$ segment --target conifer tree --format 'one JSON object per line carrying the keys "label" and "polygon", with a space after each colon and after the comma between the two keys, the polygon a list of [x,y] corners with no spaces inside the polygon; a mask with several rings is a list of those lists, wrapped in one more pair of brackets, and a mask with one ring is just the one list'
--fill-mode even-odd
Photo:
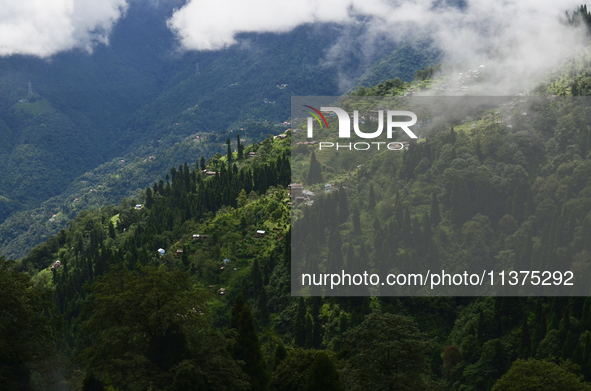
{"label": "conifer tree", "polygon": [[330,264],[335,269],[329,269],[335,271],[343,266],[342,241],[341,236],[338,230],[334,230],[330,235],[328,245],[329,257],[332,256],[334,260],[334,264]]}
{"label": "conifer tree", "polygon": [[431,270],[439,268],[441,265],[439,258],[439,251],[435,239],[431,238],[431,239],[428,245],[428,249],[426,258],[428,266],[432,269]]}
{"label": "conifer tree", "polygon": [[470,196],[464,178],[459,178],[454,182],[450,196],[451,212],[451,222],[456,227],[460,227],[462,224],[470,219],[472,215],[470,205]]}
{"label": "conifer tree", "polygon": [[422,255],[423,248],[422,243],[423,245],[421,226],[419,221],[418,216],[415,215],[415,216],[412,223],[412,226],[413,248],[420,254],[418,255]]}
{"label": "conifer tree", "polygon": [[449,142],[453,145],[455,144],[456,140],[456,134],[452,125],[449,135]]}
{"label": "conifer tree", "polygon": [[181,259],[181,261],[183,265],[186,269],[188,269],[190,265],[188,257],[188,250],[184,245],[183,247],[183,251]]}
{"label": "conifer tree", "polygon": [[315,391],[319,390],[326,391],[345,391],[345,388],[339,378],[339,374],[330,358],[326,352],[322,351],[317,353],[314,361],[309,369],[307,383],[306,391]]}
{"label": "conifer tree", "polygon": [[430,364],[430,370],[432,374],[435,378],[441,378],[442,376],[443,359],[442,359],[440,351],[437,349],[435,349],[432,354]]}
{"label": "conifer tree", "polygon": [[[379,259],[382,265],[382,267],[386,267],[388,271],[392,267],[397,264],[396,259],[396,253],[393,253],[391,250],[390,244],[387,239],[384,239],[381,248]],[[414,251],[411,253],[415,253]]]}
{"label": "conifer tree", "polygon": [[535,204],[533,200],[533,196],[530,187],[528,190],[526,206],[525,209],[524,220],[528,219],[527,218],[535,213]]}
{"label": "conifer tree", "polygon": [[412,232],[411,221],[410,212],[407,206],[404,210],[404,215],[402,227],[402,237],[405,244],[406,245],[410,247],[412,246]]}
{"label": "conifer tree", "polygon": [[323,330],[320,317],[320,301],[317,296],[314,300],[313,310],[312,313],[314,325],[313,326],[313,345],[314,349],[320,349],[322,342],[322,332]]}
{"label": "conifer tree", "polygon": [[404,214],[401,200],[400,199],[400,195],[398,191],[397,191],[395,199],[395,203],[394,212],[395,217],[398,230],[400,230],[402,226],[403,222]]}
{"label": "conifer tree", "polygon": [[578,337],[573,331],[569,330],[568,330],[563,347],[562,352],[562,358],[566,360],[572,358],[576,349],[578,346]]}
{"label": "conifer tree", "polygon": [[274,368],[277,368],[282,361],[287,357],[287,352],[283,343],[280,341],[277,345],[274,354]]}
{"label": "conifer tree", "polygon": [[566,343],[567,337],[571,327],[570,320],[570,314],[568,310],[567,310],[564,315],[561,326],[558,333],[558,336],[562,344]]}
{"label": "conifer tree", "polygon": [[149,187],[147,187],[146,190],[146,200],[145,204],[146,208],[151,209],[154,203],[152,189]]}
{"label": "conifer tree", "polygon": [[306,318],[305,327],[306,334],[304,346],[305,349],[312,349],[314,346],[314,334],[313,325],[311,317],[308,314],[304,317]]}
{"label": "conifer tree", "polygon": [[440,212],[439,205],[436,192],[433,192],[430,213],[430,220],[431,224],[436,227],[441,221],[441,217]]}
{"label": "conifer tree", "polygon": [[360,213],[358,208],[356,206],[353,210],[353,215],[352,219],[353,225],[353,235],[361,235],[362,231],[361,230]]}
{"label": "conifer tree", "polygon": [[531,344],[529,328],[527,318],[527,312],[523,318],[521,328],[522,332],[521,337],[521,358],[526,359],[530,357],[530,348]]}
{"label": "conifer tree", "polygon": [[339,317],[339,328],[341,333],[345,333],[347,331],[349,324],[348,318],[345,312],[341,312],[340,316]]}
{"label": "conifer tree", "polygon": [[355,269],[354,265],[356,262],[356,258],[353,245],[350,242],[347,246],[346,244],[347,251],[346,256],[345,267],[349,270],[353,271]]}
{"label": "conifer tree", "polygon": [[360,310],[360,314],[363,316],[369,315],[371,312],[371,298],[369,297],[364,297],[362,301],[361,309]]}
{"label": "conifer tree", "polygon": [[311,185],[322,182],[323,181],[322,176],[321,166],[317,159],[316,159],[314,151],[313,150],[311,157],[309,172],[308,173],[306,183],[307,185]]}
{"label": "conifer tree", "polygon": [[[374,235],[373,240],[374,251],[372,255],[372,260],[375,260],[377,256],[378,257],[382,250],[382,245],[384,242],[384,240],[381,235],[381,233],[378,229],[378,231],[374,231]],[[375,267],[375,262],[374,265]]]}
{"label": "conifer tree", "polygon": [[583,351],[585,346],[585,340],[584,338],[585,334],[581,334],[581,335],[577,344],[572,354],[571,358],[570,358],[572,362],[580,366],[581,366],[581,372],[583,372]]}
{"label": "conifer tree", "polygon": [[532,234],[531,229],[530,229],[523,248],[516,262],[515,270],[529,270],[531,265],[533,251],[533,247]]}
{"label": "conifer tree", "polygon": [[486,332],[486,323],[484,317],[484,313],[481,308],[479,312],[478,318],[477,335],[478,340],[481,345],[485,342],[487,337]]}
{"label": "conifer tree", "polygon": [[425,212],[422,217],[421,225],[422,227],[422,241],[421,246],[425,246],[427,249],[431,241],[433,235],[432,232],[430,219],[428,214]]}
{"label": "conifer tree", "polygon": [[306,307],[304,301],[304,297],[300,296],[293,330],[294,334],[294,342],[296,346],[303,347],[305,343],[306,337],[305,323],[306,321],[305,316],[306,318]]}
{"label": "conifer tree", "polygon": [[362,242],[360,246],[359,254],[359,258],[357,262],[356,261],[356,266],[355,268],[361,273],[362,273],[367,270],[369,270],[369,255],[364,243]]}
{"label": "conifer tree", "polygon": [[240,138],[240,134],[238,134],[236,135],[237,141],[237,159],[240,160],[243,158],[243,153],[244,147],[241,143]]}
{"label": "conifer tree", "polygon": [[260,313],[260,317],[261,323],[262,325],[266,325],[268,323],[269,315],[267,304],[267,298],[266,289],[262,286],[260,293],[258,302],[258,306]]}
{"label": "conifer tree", "polygon": [[263,280],[261,274],[258,259],[256,257],[252,264],[251,269],[251,278],[254,296],[258,296],[259,293],[263,287]]}
{"label": "conifer tree", "polygon": [[523,222],[528,198],[529,187],[527,183],[520,183],[515,187],[512,199],[512,205],[511,214],[520,224]]}
{"label": "conifer tree", "polygon": [[371,184],[369,189],[368,202],[368,207],[370,211],[374,209],[376,205],[375,193],[374,192],[373,184]]}
{"label": "conifer tree", "polygon": [[109,221],[108,232],[109,230],[109,237],[115,240],[116,236],[115,228],[112,221]]}
{"label": "conifer tree", "polygon": [[544,313],[542,304],[540,299],[538,301],[535,316],[536,322],[532,338],[531,347],[531,356],[535,356],[540,343],[544,338],[546,334],[546,326],[544,320],[543,322],[544,317]]}
{"label": "conifer tree", "polygon": [[376,218],[375,216],[373,225],[374,231],[374,237],[377,236],[381,235],[381,224],[377,216]]}
{"label": "conifer tree", "polygon": [[559,320],[563,317],[563,309],[565,308],[562,304],[562,298],[559,298],[555,296],[552,300],[551,306],[550,309],[550,315],[555,314],[556,314]]}
{"label": "conifer tree", "polygon": [[346,222],[349,216],[348,203],[346,191],[344,189],[340,189],[338,193],[339,201],[338,209],[339,213],[338,220],[339,220],[339,224],[342,224]]}
{"label": "conifer tree", "polygon": [[232,157],[231,142],[229,136],[226,141],[227,147],[227,157],[228,165],[229,169],[231,167]]}
{"label": "conifer tree", "polygon": [[546,334],[547,333],[552,330],[558,330],[559,322],[557,315],[555,313],[551,315],[550,321],[546,330]]}
{"label": "conifer tree", "polygon": [[328,210],[327,208],[328,213],[327,226],[332,229],[336,229],[336,228],[339,224],[338,218],[339,220],[338,211],[338,203],[336,199],[335,201],[336,196],[333,192],[329,197],[328,206]]}
{"label": "conifer tree", "polygon": [[250,309],[244,300],[240,293],[232,310],[231,319],[231,327],[237,331],[236,342],[232,348],[232,357],[236,360],[242,361],[242,369],[248,376],[252,391],[259,390],[267,390],[269,382],[269,375],[266,368],[266,364],[263,357],[259,340],[256,332],[253,318]]}

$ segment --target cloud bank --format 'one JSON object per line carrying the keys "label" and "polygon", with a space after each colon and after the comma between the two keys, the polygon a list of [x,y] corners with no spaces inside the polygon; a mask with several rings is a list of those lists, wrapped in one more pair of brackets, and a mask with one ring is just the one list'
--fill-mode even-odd
{"label": "cloud bank", "polygon": [[387,37],[395,41],[410,39],[414,37],[427,37],[442,51],[446,62],[477,61],[493,65],[498,77],[509,77],[517,82],[525,77],[537,74],[557,65],[567,56],[584,45],[583,32],[565,24],[563,16],[566,10],[573,11],[581,1],[529,0],[466,0],[462,8],[437,0],[305,0],[301,1],[283,0],[219,0],[215,1],[199,0],[190,0],[186,5],[176,11],[168,21],[169,27],[175,32],[183,47],[189,50],[218,50],[237,43],[236,35],[245,32],[285,32],[303,24],[328,22],[355,26],[365,24],[363,40]]}
{"label": "cloud bank", "polygon": [[168,23],[169,27],[176,32],[183,46],[188,49],[195,50],[217,50],[236,43],[235,34],[249,32],[286,32],[300,25],[307,23],[351,23],[355,15],[366,15],[389,11],[389,6],[383,1],[370,0],[349,2],[336,0],[324,0],[320,1],[306,0],[301,1],[285,0],[263,0],[247,1],[233,0],[209,1],[191,0],[183,7],[174,13]]}
{"label": "cloud bank", "polygon": [[108,36],[113,25],[125,12],[128,6],[126,0],[0,0],[0,56],[19,55],[32,55],[44,58],[49,57],[58,52],[76,48],[82,48],[89,51],[98,43],[108,43]]}
{"label": "cloud bank", "polygon": [[[315,23],[334,23],[347,27],[344,34],[332,48],[328,48],[323,64],[337,64],[356,47],[362,48],[358,54],[364,64],[373,64],[372,57],[382,54],[379,43],[387,39],[394,42],[418,38],[430,40],[444,55],[444,62],[476,62],[485,64],[495,74],[495,80],[504,79],[509,83],[529,83],[533,75],[539,75],[557,65],[573,52],[581,49],[585,42],[583,32],[566,25],[562,16],[566,10],[574,10],[581,0],[463,0],[463,6],[450,5],[444,0],[330,0],[189,0],[174,12],[168,22],[168,26],[177,36],[183,48],[189,50],[218,50],[237,43],[237,35],[241,33],[287,32],[298,26]],[[95,45],[108,42],[108,36],[114,24],[125,14],[130,2],[154,3],[165,2],[171,7],[176,0],[0,0],[0,57],[17,54],[49,57],[60,51],[81,48],[91,51]],[[461,0],[446,0],[457,4]]]}

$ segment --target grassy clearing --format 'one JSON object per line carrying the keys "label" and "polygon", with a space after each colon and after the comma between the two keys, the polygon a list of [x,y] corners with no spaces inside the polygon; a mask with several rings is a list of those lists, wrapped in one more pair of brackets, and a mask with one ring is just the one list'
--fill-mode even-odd
{"label": "grassy clearing", "polygon": [[116,229],[118,222],[119,224],[119,214],[117,214],[113,216],[110,220],[113,224]]}
{"label": "grassy clearing", "polygon": [[18,110],[22,110],[26,114],[37,116],[55,111],[53,107],[45,99],[39,99],[34,102],[20,102],[14,105],[12,109]]}

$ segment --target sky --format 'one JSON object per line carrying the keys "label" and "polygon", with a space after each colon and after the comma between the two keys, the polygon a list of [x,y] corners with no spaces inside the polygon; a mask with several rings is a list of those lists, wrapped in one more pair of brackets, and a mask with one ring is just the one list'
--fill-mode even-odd
{"label": "sky", "polygon": [[0,0],[0,56],[21,55],[31,55],[43,58],[49,57],[59,52],[79,48],[91,51],[96,44],[108,44],[108,36],[114,24],[124,15],[128,5],[126,0]]}
{"label": "sky", "polygon": [[[423,37],[429,37],[442,52],[446,62],[470,61],[493,62],[500,78],[509,74],[517,80],[532,74],[537,74],[557,65],[572,51],[580,50],[584,44],[582,32],[564,25],[564,12],[580,6],[580,1],[548,0],[465,0],[463,9],[445,5],[445,0],[248,0],[189,0],[185,5],[175,10],[167,22],[168,26],[176,35],[183,50],[219,50],[238,43],[237,34],[247,32],[286,32],[298,26],[313,23],[333,23],[356,28],[363,24],[363,35],[352,38],[366,42],[381,42],[384,38],[398,41]],[[21,54],[47,58],[59,52],[79,48],[92,52],[94,46],[108,44],[108,36],[114,24],[124,17],[130,0],[0,0],[0,57]],[[349,38],[345,38],[326,51],[333,56]]]}

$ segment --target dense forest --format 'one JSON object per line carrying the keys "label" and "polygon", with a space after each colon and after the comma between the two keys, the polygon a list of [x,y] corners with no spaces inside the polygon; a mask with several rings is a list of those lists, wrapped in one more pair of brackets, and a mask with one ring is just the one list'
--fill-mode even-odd
{"label": "dense forest", "polygon": [[[313,175],[304,178],[313,189],[328,180],[338,183],[342,159],[325,160],[310,147],[293,155],[290,130],[285,137],[271,137],[251,147],[239,144],[236,151],[180,166],[132,199],[124,199],[120,205],[79,213],[68,228],[37,247],[19,262],[2,260],[3,312],[15,321],[3,323],[3,338],[2,383],[6,389],[162,390],[209,389],[281,390],[326,389],[442,389],[459,390],[550,389],[585,390],[591,374],[591,299],[584,297],[331,297],[291,297],[290,202],[286,187],[291,180],[290,159],[306,173],[317,154],[323,181],[315,186]],[[398,155],[377,154],[362,175],[368,179],[357,189],[349,188],[318,198],[314,205],[335,218],[316,221],[316,238],[321,251],[340,241],[342,257],[352,264],[353,257],[373,265],[376,255],[397,245],[397,255],[436,252],[437,256],[488,257],[501,264],[560,260],[589,268],[589,194],[590,162],[584,141],[588,126],[573,127],[568,137],[561,137],[563,117],[545,133],[538,134],[487,122],[483,117],[478,128],[464,132],[462,124],[436,133]],[[346,231],[358,224],[375,239],[349,242]],[[507,196],[496,204],[480,203],[479,189],[493,191]],[[399,192],[379,187],[384,175],[395,178]],[[407,238],[396,232],[398,225],[409,226]],[[357,195],[369,192],[368,203],[361,203]],[[537,159],[536,147],[544,151],[544,159]],[[410,161],[422,163],[408,169]],[[400,239],[385,241],[389,234]]]}
{"label": "dense forest", "polygon": [[[418,141],[396,154],[383,151],[362,162],[356,156],[319,150],[313,145],[292,145],[295,128],[250,144],[242,143],[240,134],[215,136],[224,153],[198,148],[186,150],[194,159],[172,167],[162,178],[118,203],[84,210],[64,210],[65,227],[16,261],[0,257],[0,388],[8,390],[406,390],[591,390],[591,296],[386,297],[380,296],[323,297],[320,290],[305,296],[292,296],[292,231],[308,232],[306,256],[321,269],[327,262],[375,269],[384,258],[403,266],[427,260],[465,265],[475,260],[509,270],[558,268],[588,275],[591,271],[591,113],[587,108],[586,87],[589,63],[584,55],[571,61],[530,92],[544,101],[520,97],[502,121],[495,107],[431,126]],[[431,85],[438,76],[438,66],[418,71],[414,82],[395,79],[356,91],[355,95],[399,96]],[[287,186],[296,180],[315,193],[313,205],[292,203]],[[591,19],[583,7],[568,19],[574,24]],[[327,181],[335,191],[324,191]]]}

